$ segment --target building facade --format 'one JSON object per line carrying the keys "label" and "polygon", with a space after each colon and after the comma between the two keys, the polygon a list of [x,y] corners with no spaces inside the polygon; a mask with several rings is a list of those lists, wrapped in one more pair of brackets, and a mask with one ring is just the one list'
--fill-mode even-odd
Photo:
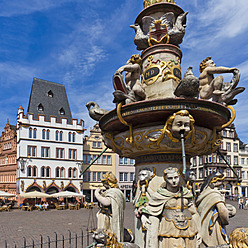
{"label": "building facade", "polygon": [[0,138],[0,190],[7,191],[7,192],[15,194],[16,192],[16,176],[17,162],[16,158],[17,154],[17,141],[16,126],[12,125],[9,124],[8,120],[7,123],[2,134]]}
{"label": "building facade", "polygon": [[[132,199],[132,185],[134,177],[134,160],[129,159],[125,158],[119,158],[119,156],[110,149],[109,149],[101,155],[94,163],[94,164],[85,171],[83,177],[83,192],[85,196],[86,201],[91,202],[97,202],[94,196],[94,192],[98,187],[102,187],[101,179],[106,172],[112,172],[117,177],[119,187],[123,192],[128,202]],[[90,131],[90,135],[84,137],[84,143],[83,147],[84,153],[83,157],[82,170],[85,170],[93,160],[95,160],[100,153],[106,148],[102,140],[101,131],[97,122]]]}
{"label": "building facade", "polygon": [[[226,194],[228,196],[235,195],[237,196],[241,194],[240,180],[241,178],[241,171],[242,167],[239,162],[239,145],[240,141],[236,132],[234,124],[233,124],[221,131],[222,143],[219,149],[220,153],[223,155],[224,159],[218,153],[214,153],[210,155],[195,157],[191,159],[191,169],[195,171],[197,180],[196,181],[199,189],[208,175],[212,174],[213,172],[220,171],[225,175],[224,185],[222,189]],[[231,168],[226,164],[225,159],[231,167]],[[233,169],[235,172],[234,174]],[[237,175],[239,178],[238,180]]]}
{"label": "building facade", "polygon": [[78,163],[82,161],[83,151],[83,140],[84,124],[82,120],[72,119],[67,97],[64,86],[63,85],[35,78],[33,84],[29,102],[29,107],[25,116],[24,110],[21,106],[18,111],[17,120],[17,158],[18,162],[17,179],[17,193],[27,192],[36,190],[50,194],[67,190],[77,192],[81,192],[82,188],[82,181],[79,177],[79,168]]}
{"label": "building facade", "polygon": [[239,152],[240,158],[240,164],[242,167],[242,171],[241,173],[242,177],[241,190],[242,196],[247,197],[248,197],[248,145],[246,144],[242,144],[241,143]]}

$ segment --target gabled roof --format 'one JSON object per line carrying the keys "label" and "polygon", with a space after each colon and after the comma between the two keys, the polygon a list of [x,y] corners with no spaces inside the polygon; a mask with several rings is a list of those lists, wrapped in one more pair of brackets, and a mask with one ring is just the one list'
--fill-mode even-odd
{"label": "gabled roof", "polygon": [[38,114],[42,114],[45,115],[45,120],[49,120],[49,116],[53,116],[57,117],[57,121],[60,121],[60,118],[63,117],[68,119],[68,122],[71,122],[72,117],[64,85],[44,80],[35,78],[33,80],[32,88],[30,96],[28,108],[27,112],[33,114],[34,118],[38,118]]}

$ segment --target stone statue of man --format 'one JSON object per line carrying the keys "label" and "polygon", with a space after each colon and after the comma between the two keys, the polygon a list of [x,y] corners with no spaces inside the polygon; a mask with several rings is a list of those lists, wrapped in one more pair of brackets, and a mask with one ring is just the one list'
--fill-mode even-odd
{"label": "stone statue of man", "polygon": [[123,192],[118,188],[117,184],[117,180],[115,176],[112,172],[107,172],[101,180],[105,189],[105,190],[98,188],[95,191],[95,196],[98,201],[100,205],[100,209],[97,214],[97,228],[102,229],[110,230],[116,234],[119,242],[124,241],[124,220],[125,198]]}

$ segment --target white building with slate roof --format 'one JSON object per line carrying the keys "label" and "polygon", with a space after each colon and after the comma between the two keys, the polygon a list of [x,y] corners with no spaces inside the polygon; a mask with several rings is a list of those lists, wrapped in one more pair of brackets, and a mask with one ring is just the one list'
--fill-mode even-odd
{"label": "white building with slate roof", "polygon": [[27,192],[35,190],[48,193],[49,194],[67,190],[82,193],[82,178],[79,178],[79,168],[78,163],[83,160],[83,141],[84,123],[82,120],[72,119],[71,113],[64,85],[59,84],[35,78],[34,78],[27,112],[25,115],[23,107],[18,108],[17,123],[17,158],[18,162],[17,179],[17,193]]}

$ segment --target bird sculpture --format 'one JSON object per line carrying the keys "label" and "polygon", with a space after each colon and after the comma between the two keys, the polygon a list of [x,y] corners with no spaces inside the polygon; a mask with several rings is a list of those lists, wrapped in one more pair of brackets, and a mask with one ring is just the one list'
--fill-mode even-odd
{"label": "bird sculpture", "polygon": [[175,95],[179,97],[190,98],[198,98],[199,92],[199,79],[193,75],[192,69],[194,68],[190,67],[189,67],[185,73],[183,78],[178,85],[174,93]]}
{"label": "bird sculpture", "polygon": [[[186,21],[186,16],[189,12],[186,12],[178,16],[175,22],[175,15],[173,12],[169,12],[165,14],[160,18],[161,22],[161,26],[162,25],[166,24],[168,30],[168,34],[170,38],[169,41],[170,44],[178,45],[183,42],[182,41],[185,33]],[[135,45],[137,46],[137,50],[144,50],[149,47],[149,45],[148,41],[150,37],[150,28],[155,25],[155,21],[156,21],[153,17],[149,16],[142,17],[142,21],[141,25],[137,23],[134,24],[129,26],[134,29],[136,33],[134,40]]]}
{"label": "bird sculpture", "polygon": [[99,105],[95,102],[91,101],[87,103],[86,106],[89,112],[89,114],[91,118],[97,121],[99,121],[101,117],[109,112],[110,111],[100,108]]}

